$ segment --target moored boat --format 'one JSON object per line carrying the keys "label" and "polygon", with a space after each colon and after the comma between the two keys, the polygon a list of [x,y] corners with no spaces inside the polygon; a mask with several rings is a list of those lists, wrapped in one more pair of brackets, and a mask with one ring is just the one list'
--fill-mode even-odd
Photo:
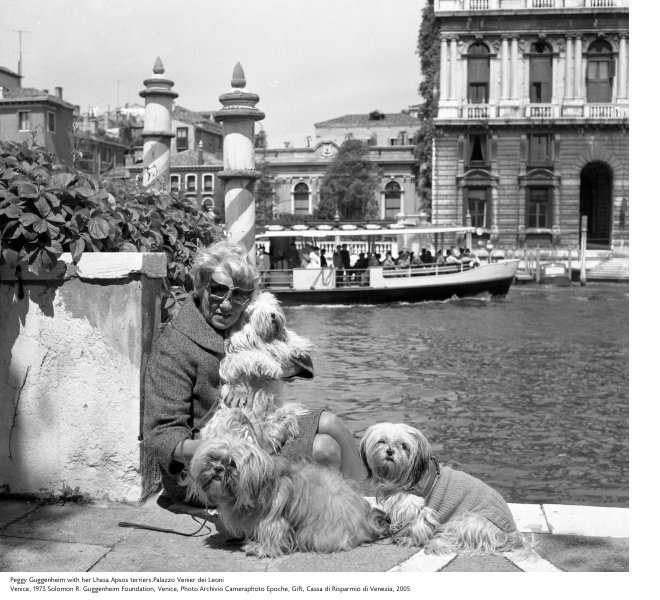
{"label": "moored boat", "polygon": [[[280,268],[286,261],[275,260],[279,268],[271,269],[264,279],[263,287],[276,294],[282,302],[302,304],[368,304],[396,302],[414,302],[472,296],[486,293],[496,296],[506,295],[514,279],[519,261],[515,259],[486,262],[465,259],[459,264],[430,264],[400,268],[371,267],[363,269],[336,269],[331,266],[320,268]],[[417,227],[404,230],[399,229],[381,230],[355,228],[331,230],[328,226],[323,230],[285,229],[281,227],[257,235],[257,244],[267,240],[283,249],[299,238],[298,245],[311,242],[315,246],[323,240],[330,249],[346,240],[367,239],[368,248],[373,248],[375,237],[385,238],[413,234],[464,235],[470,248],[470,235],[476,232],[475,228],[465,228]],[[332,266],[332,259],[328,256],[328,264]]]}

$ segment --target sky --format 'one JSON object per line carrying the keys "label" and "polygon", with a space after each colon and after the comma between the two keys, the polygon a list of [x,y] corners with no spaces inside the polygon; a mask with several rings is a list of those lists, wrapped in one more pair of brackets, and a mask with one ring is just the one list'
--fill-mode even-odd
{"label": "sky", "polygon": [[139,95],[158,55],[163,61],[166,77],[174,81],[174,90],[179,93],[178,104],[192,110],[220,110],[219,94],[229,92],[233,69],[238,61],[244,67],[248,90],[261,96],[258,106],[267,116],[261,123],[267,132],[269,147],[281,147],[286,140],[295,146],[307,146],[306,136],[314,136],[314,124],[348,114],[367,113],[377,109],[386,113],[396,113],[419,101],[420,65],[416,47],[424,0],[0,0],[0,66],[18,71],[19,35],[14,30],[22,30],[23,86],[49,90],[53,95],[57,86],[63,87],[63,98],[85,111],[97,106],[103,111],[127,103],[144,103]]}

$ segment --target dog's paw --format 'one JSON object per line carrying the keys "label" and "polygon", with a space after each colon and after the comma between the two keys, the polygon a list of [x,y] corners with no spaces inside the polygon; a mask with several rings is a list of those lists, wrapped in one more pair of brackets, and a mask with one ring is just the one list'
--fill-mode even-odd
{"label": "dog's paw", "polygon": [[243,548],[247,556],[253,556],[260,559],[277,557],[282,555],[282,552],[278,549],[272,548],[268,548],[262,544],[255,541],[251,541],[246,544]]}
{"label": "dog's paw", "polygon": [[447,542],[441,538],[435,538],[427,543],[424,547],[424,553],[439,556],[445,556],[454,553],[454,549]]}

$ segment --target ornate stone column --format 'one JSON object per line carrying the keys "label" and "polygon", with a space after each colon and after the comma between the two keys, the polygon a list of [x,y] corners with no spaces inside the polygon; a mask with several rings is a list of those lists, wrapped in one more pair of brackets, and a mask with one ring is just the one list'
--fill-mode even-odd
{"label": "ornate stone column", "polygon": [[574,97],[577,99],[583,99],[583,85],[582,78],[583,68],[582,45],[582,37],[578,34],[575,38],[574,68],[574,81],[573,85]]}
{"label": "ornate stone column", "polygon": [[145,99],[145,107],[144,126],[142,135],[143,141],[143,162],[145,168],[142,174],[142,184],[146,187],[152,186],[156,188],[160,187],[164,190],[170,190],[170,169],[171,141],[174,136],[172,129],[172,109],[173,101],[179,94],[171,90],[174,82],[163,77],[164,69],[161,59],[158,57],[153,68],[154,77],[144,80],[145,89],[138,94]]}
{"label": "ornate stone column", "polygon": [[509,72],[510,68],[509,59],[509,41],[507,37],[503,36],[502,38],[501,55],[501,95],[500,99],[505,99],[509,98]]}
{"label": "ornate stone column", "polygon": [[443,101],[448,100],[449,92],[448,88],[449,84],[449,77],[447,57],[447,37],[441,37],[440,56],[440,100]]}
{"label": "ornate stone column", "polygon": [[573,97],[573,36],[567,36],[566,41],[565,77],[565,99],[572,99]]}
{"label": "ornate stone column", "polygon": [[509,97],[512,99],[519,99],[518,92],[518,36],[512,36],[511,43],[511,75],[510,79],[511,87],[511,92]]}
{"label": "ornate stone column", "polygon": [[627,78],[627,64],[628,60],[627,51],[627,34],[624,33],[619,36],[619,48],[618,83],[618,91],[617,95],[619,99],[628,99]]}
{"label": "ornate stone column", "polygon": [[223,153],[224,157],[224,170],[217,175],[224,181],[224,194],[226,221],[226,232],[229,240],[243,242],[252,259],[256,260],[255,235],[256,215],[254,197],[255,182],[262,176],[255,168],[254,135],[254,123],[265,118],[265,114],[255,107],[260,97],[244,88],[246,83],[242,66],[237,62],[231,82],[232,91],[221,95],[219,99],[223,106],[218,115],[224,129]]}
{"label": "ornate stone column", "polygon": [[450,40],[450,75],[449,100],[457,100],[457,79],[458,81],[457,72],[457,38],[453,36]]}

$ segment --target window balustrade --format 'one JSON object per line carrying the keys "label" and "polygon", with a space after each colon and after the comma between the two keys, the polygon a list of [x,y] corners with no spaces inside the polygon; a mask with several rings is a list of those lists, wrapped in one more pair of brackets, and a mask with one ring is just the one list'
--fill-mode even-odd
{"label": "window balustrade", "polygon": [[595,105],[591,104],[587,106],[587,118],[628,118],[629,114],[628,107],[611,104],[597,104]]}
{"label": "window balustrade", "polygon": [[554,106],[550,104],[551,105],[531,105],[528,107],[529,111],[527,116],[531,118],[553,118],[555,115]]}
{"label": "window balustrade", "polygon": [[463,117],[469,119],[487,119],[491,117],[490,106],[486,105],[468,105],[463,107]]}

